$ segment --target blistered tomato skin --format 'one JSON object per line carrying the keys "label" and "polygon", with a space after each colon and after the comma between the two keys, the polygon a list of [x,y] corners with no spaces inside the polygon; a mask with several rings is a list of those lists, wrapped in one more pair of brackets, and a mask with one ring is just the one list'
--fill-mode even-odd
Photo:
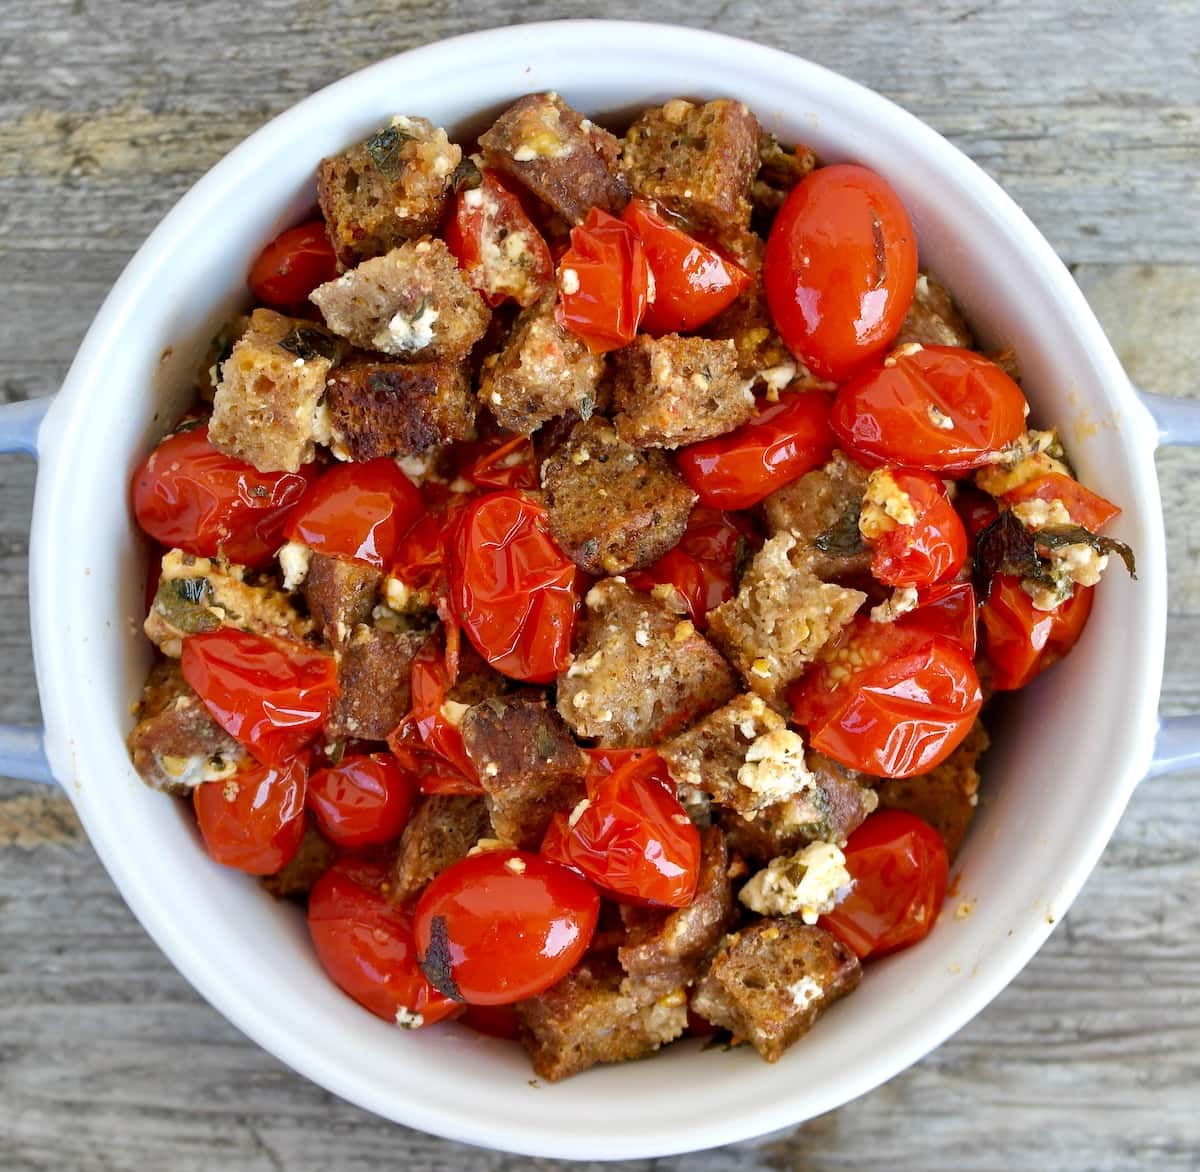
{"label": "blistered tomato skin", "polygon": [[893,469],[892,479],[902,492],[906,494],[916,515],[912,524],[898,524],[877,536],[867,539],[873,550],[871,573],[878,581],[895,586],[928,585],[952,577],[961,569],[967,557],[967,535],[962,521],[950,502],[940,480],[926,472]]}
{"label": "blistered tomato skin", "polygon": [[571,870],[528,852],[497,850],[469,856],[445,869],[426,888],[415,907],[415,935],[422,968],[430,982],[447,996],[476,1005],[503,1005],[538,995],[566,975],[585,953],[596,927],[601,902],[594,888]]}
{"label": "blistered tomato skin", "polygon": [[917,607],[896,620],[896,626],[903,630],[925,631],[944,636],[960,644],[968,655],[974,660],[977,643],[977,627],[976,594],[970,582],[944,582],[917,587]]}
{"label": "blistered tomato skin", "polygon": [[1120,508],[1063,473],[1051,472],[1035,478],[1004,495],[1003,502],[1009,506],[1034,500],[1050,503],[1060,501],[1070,515],[1071,523],[1081,526],[1095,533],[1100,532],[1121,513]]}
{"label": "blistered tomato skin", "polygon": [[354,849],[390,842],[399,836],[407,823],[416,790],[415,780],[389,753],[345,756],[338,764],[314,772],[309,779],[307,802],[323,834],[338,847]]}
{"label": "blistered tomato skin", "polygon": [[336,257],[327,235],[324,220],[316,219],[286,230],[268,244],[255,260],[248,277],[251,292],[258,301],[275,309],[285,311],[303,306],[311,292],[319,285],[334,279],[338,272]]}
{"label": "blistered tomato skin", "polygon": [[810,173],[789,194],[771,228],[764,259],[764,283],[768,306],[777,330],[792,353],[817,377],[834,382],[842,381],[885,352],[899,332],[912,301],[917,275],[917,248],[915,232],[900,198],[880,175],[861,166],[844,164],[820,168]]}

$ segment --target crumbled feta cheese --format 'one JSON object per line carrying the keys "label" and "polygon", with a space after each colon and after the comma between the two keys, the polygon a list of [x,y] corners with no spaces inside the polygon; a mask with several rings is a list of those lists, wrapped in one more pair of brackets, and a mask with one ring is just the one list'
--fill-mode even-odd
{"label": "crumbled feta cheese", "polygon": [[440,314],[427,301],[415,317],[407,317],[403,311],[399,311],[391,318],[386,327],[375,336],[373,343],[377,348],[389,353],[402,352],[414,352],[430,345],[434,339],[433,326]]}
{"label": "crumbled feta cheese", "polygon": [[941,410],[935,405],[931,403],[927,406],[927,416],[934,427],[944,430],[951,430],[954,426],[954,422],[952,418]]}
{"label": "crumbled feta cheese", "polygon": [[910,497],[896,482],[889,467],[881,467],[874,470],[869,477],[864,495],[859,521],[859,528],[862,535],[868,541],[875,540],[898,525],[913,525],[917,518],[915,508]]}
{"label": "crumbled feta cheese", "polygon": [[898,359],[910,356],[923,350],[922,344],[915,342],[909,342],[897,347],[884,361],[884,366],[890,368],[895,366]]}
{"label": "crumbled feta cheese", "polygon": [[308,573],[313,551],[302,542],[288,541],[278,552],[278,559],[283,575],[283,588],[287,591],[294,591],[303,583]]}
{"label": "crumbled feta cheese", "polygon": [[784,362],[759,371],[757,377],[765,384],[769,391],[778,392],[786,388],[795,378],[797,371],[796,363],[791,362]]}
{"label": "crumbled feta cheese", "polygon": [[1048,502],[1037,498],[1019,502],[1012,506],[1012,512],[1027,528],[1034,531],[1051,526],[1072,524],[1072,519],[1063,501],[1058,498]]}
{"label": "crumbled feta cheese", "polygon": [[888,599],[874,607],[870,612],[870,621],[878,623],[891,623],[918,607],[918,596],[916,586],[896,587]]}
{"label": "crumbled feta cheese", "polygon": [[396,1011],[395,1022],[400,1028],[408,1030],[420,1028],[426,1023],[422,1014],[412,1011],[401,1005]]}
{"label": "crumbled feta cheese", "polygon": [[815,780],[805,761],[805,746],[801,736],[788,728],[779,728],[755,738],[746,751],[745,759],[737,773],[738,783],[752,792],[764,807],[784,800],[812,785]]}
{"label": "crumbled feta cheese", "polygon": [[524,860],[518,856],[514,856],[505,861],[504,868],[514,874],[520,875],[525,873],[527,866]]}
{"label": "crumbled feta cheese", "polygon": [[559,281],[562,292],[568,295],[573,295],[578,293],[581,287],[578,272],[574,269],[567,267],[563,267],[560,272],[560,279]]}
{"label": "crumbled feta cheese", "polygon": [[463,718],[471,706],[450,700],[444,700],[440,710],[442,716],[454,727],[459,727]]}
{"label": "crumbled feta cheese", "polygon": [[405,476],[419,486],[425,479],[429,478],[433,468],[435,453],[430,452],[419,455],[408,455],[396,458],[395,462]]}
{"label": "crumbled feta cheese", "polygon": [[788,993],[797,1008],[803,1010],[808,1008],[823,995],[823,987],[813,978],[806,975],[794,983],[788,986]]}
{"label": "crumbled feta cheese", "polygon": [[[176,756],[164,754],[157,757],[157,762],[162,772],[168,776],[174,784],[190,788],[206,782],[221,781],[232,778],[237,773],[238,763],[235,758],[198,754],[187,756]],[[236,785],[233,790],[236,797]]]}
{"label": "crumbled feta cheese", "polygon": [[832,910],[851,882],[843,852],[832,843],[813,842],[794,855],[777,857],[750,879],[739,894],[740,901],[751,910],[763,915],[800,915],[806,924],[815,924],[820,915]]}
{"label": "crumbled feta cheese", "polygon": [[485,196],[482,187],[477,187],[464,192],[462,198],[465,206],[472,209],[481,209],[484,205],[484,200]]}
{"label": "crumbled feta cheese", "polygon": [[482,837],[468,850],[468,858],[493,851],[511,849],[512,845],[504,840],[492,837]]}
{"label": "crumbled feta cheese", "polygon": [[580,800],[572,810],[568,819],[568,825],[571,829],[577,824],[591,804],[590,799],[586,798]]}
{"label": "crumbled feta cheese", "polygon": [[398,577],[390,574],[385,581],[384,595],[387,605],[396,612],[403,612],[413,597],[413,591]]}
{"label": "crumbled feta cheese", "polygon": [[989,465],[976,470],[975,484],[990,495],[1001,496],[1042,475],[1052,472],[1070,475],[1069,470],[1060,458],[1064,454],[1056,432],[1052,429],[1047,431],[1028,430],[1010,444],[989,454]]}

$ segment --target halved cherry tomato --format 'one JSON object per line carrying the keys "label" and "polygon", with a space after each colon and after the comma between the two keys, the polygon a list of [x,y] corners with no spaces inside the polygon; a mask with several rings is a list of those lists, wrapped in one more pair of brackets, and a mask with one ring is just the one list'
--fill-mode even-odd
{"label": "halved cherry tomato", "polygon": [[400,540],[425,509],[419,490],[390,459],[381,458],[367,462],[338,464],[326,470],[308,489],[286,524],[287,539],[302,542],[317,552],[356,561],[381,569],[391,563]]}
{"label": "halved cherry tomato", "polygon": [[300,755],[276,767],[254,763],[247,764],[229,779],[201,783],[193,792],[194,809],[207,852],[218,863],[255,875],[269,875],[281,870],[296,853],[304,833],[305,794],[308,765],[307,755]]}
{"label": "halved cherry tomato", "polygon": [[209,441],[207,426],[196,426],[164,438],[140,466],[133,479],[133,507],[140,528],[163,545],[199,556],[212,557],[222,554],[233,562],[259,569],[268,564],[284,541],[284,527],[314,475],[310,465],[297,472],[259,472],[250,465],[218,451]]}
{"label": "halved cherry tomato", "polygon": [[1121,513],[1120,508],[1087,488],[1069,476],[1059,473],[1051,472],[1038,477],[1005,494],[1001,499],[1009,506],[1035,499],[1049,503],[1055,500],[1061,501],[1069,514],[1072,522],[1093,532],[1099,532]]}
{"label": "halved cherry tomato", "polygon": [[759,543],[753,528],[744,517],[699,505],[693,509],[683,536],[675,547],[648,568],[626,573],[627,582],[636,589],[649,592],[659,585],[672,585],[682,599],[693,622],[702,626],[709,610],[731,598],[739,552]]}
{"label": "halved cherry tomato", "polygon": [[505,675],[535,683],[549,683],[567,664],[578,602],[576,566],[563,554],[551,536],[545,506],[513,490],[502,490],[475,498],[463,511],[450,547],[451,600],[467,637],[487,662]]}
{"label": "halved cherry tomato", "polygon": [[1015,690],[1023,687],[1042,671],[1067,654],[1077,641],[1090,615],[1094,587],[1076,587],[1073,594],[1054,611],[1039,611],[1014,575],[996,575],[989,596],[979,609],[986,641],[986,654],[994,669],[992,683],[996,690]]}
{"label": "halved cherry tomato", "polygon": [[375,753],[367,755],[345,756],[336,764],[313,773],[309,779],[307,803],[324,835],[337,846],[353,849],[389,842],[399,836],[408,820],[416,788],[415,779],[388,753]]}
{"label": "halved cherry tomato", "polygon": [[854,881],[848,893],[832,911],[822,916],[818,924],[838,937],[862,959],[910,946],[925,938],[934,925],[944,901],[948,879],[948,858],[944,842],[936,830],[914,815],[900,810],[883,810],[869,816],[850,836],[844,850],[846,867]]}
{"label": "halved cherry tomato", "polygon": [[495,489],[533,489],[539,487],[532,442],[527,436],[510,437],[505,435],[488,440],[461,445],[458,453],[460,461],[460,474],[477,487]]}
{"label": "halved cherry tomato", "polygon": [[309,295],[317,286],[334,279],[338,273],[336,256],[328,238],[324,221],[317,219],[286,230],[266,246],[253,263],[248,278],[248,283],[255,298],[266,305],[281,310],[292,309],[304,305]]}
{"label": "halved cherry tomato", "polygon": [[282,765],[316,736],[328,718],[339,692],[335,658],[297,643],[287,642],[224,626],[217,630],[184,637],[182,644],[181,667],[185,680],[195,690],[216,722],[264,765]]}
{"label": "halved cherry tomato", "polygon": [[699,870],[700,844],[698,831],[679,802],[663,760],[656,753],[630,758],[590,787],[587,803],[569,814],[555,813],[542,845],[542,854],[578,870],[604,893],[620,902],[653,906],[684,907],[693,900]]}
{"label": "halved cherry tomato", "polygon": [[982,704],[980,684],[972,659],[960,644],[929,632],[876,623],[860,616],[848,627],[836,645],[788,690],[795,721],[809,730],[811,747],[847,766],[878,777],[906,777],[926,772],[944,760],[966,738]]}
{"label": "halved cherry tomato", "polygon": [[963,581],[919,586],[917,590],[917,607],[896,620],[896,626],[902,629],[925,631],[945,636],[960,644],[973,660],[977,643],[977,619],[975,591],[971,583]]}
{"label": "halved cherry tomato", "polygon": [[986,463],[990,454],[1014,441],[1025,429],[1027,406],[1022,390],[998,365],[981,355],[961,348],[930,346],[906,352],[903,347],[883,363],[867,370],[837,390],[831,418],[833,429],[845,448],[874,462],[889,462],[944,473],[962,473]]}
{"label": "halved cherry tomato", "polygon": [[829,426],[829,397],[817,392],[785,394],[777,403],[760,402],[751,421],[729,433],[685,447],[678,453],[678,468],[704,505],[720,509],[737,510],[752,507],[778,488],[829,460],[835,441]]}
{"label": "halved cherry tomato", "polygon": [[734,301],[751,283],[751,276],[736,263],[671,224],[650,201],[635,197],[625,208],[621,218],[641,238],[654,286],[654,296],[642,321],[642,330],[654,335],[692,331],[714,317]]}
{"label": "halved cherry tomato", "polygon": [[895,586],[930,584],[953,576],[964,564],[967,554],[967,539],[963,523],[950,502],[940,480],[927,472],[892,469],[892,480],[909,498],[916,516],[911,524],[896,523],[893,527],[866,539],[873,550],[871,573],[878,581]]}
{"label": "halved cherry tomato", "polygon": [[470,282],[493,308],[509,298],[524,307],[532,305],[549,286],[553,277],[553,264],[547,244],[526,213],[519,200],[491,170],[482,170],[482,183],[477,188],[461,190],[456,197],[453,211],[446,224],[445,237],[447,245]]}
{"label": "halved cherry tomato", "polygon": [[383,894],[390,870],[386,863],[349,856],[339,860],[315,883],[309,895],[307,921],[314,947],[324,969],[338,987],[374,1015],[407,1028],[432,1024],[459,1012],[462,1004],[438,991],[427,981],[418,964],[411,908],[392,906]]}
{"label": "halved cherry tomato", "polygon": [[811,171],[789,194],[772,225],[764,257],[764,282],[768,306],[775,326],[788,348],[817,376],[839,383],[885,351],[898,334],[911,303],[917,276],[917,238],[901,199],[880,175],[860,166],[842,164]]}
{"label": "halved cherry tomato", "polygon": [[627,224],[599,208],[592,208],[582,226],[571,229],[571,244],[560,261],[558,273],[559,297],[556,314],[559,323],[577,335],[593,353],[600,353],[626,346],[636,334],[648,304],[649,270],[641,240]]}
{"label": "halved cherry tomato", "polygon": [[500,850],[469,856],[445,869],[425,888],[416,906],[414,924],[421,965],[429,981],[446,994],[476,1005],[505,1005],[537,995],[566,975],[586,951],[598,921],[600,898],[593,888],[573,871],[528,852]]}
{"label": "halved cherry tomato", "polygon": [[518,1019],[515,1009],[512,1005],[497,1005],[493,1006],[469,1005],[458,1020],[460,1024],[478,1033],[493,1037],[516,1042],[519,1037]]}

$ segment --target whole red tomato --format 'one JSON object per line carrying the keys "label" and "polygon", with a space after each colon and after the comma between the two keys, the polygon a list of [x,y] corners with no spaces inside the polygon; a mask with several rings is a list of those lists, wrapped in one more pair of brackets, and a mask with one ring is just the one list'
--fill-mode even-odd
{"label": "whole red tomato", "polygon": [[916,518],[911,524],[899,524],[866,540],[873,550],[871,572],[878,581],[895,586],[927,585],[953,576],[961,569],[967,557],[967,537],[962,520],[955,511],[940,480],[927,472],[892,469],[891,476],[896,485],[909,497]]}
{"label": "whole red tomato", "polygon": [[308,784],[307,803],[325,837],[339,847],[355,849],[389,842],[398,837],[407,823],[416,790],[415,780],[389,753],[346,756],[336,764],[312,773]]}
{"label": "whole red tomato", "polygon": [[1072,522],[1094,532],[1099,532],[1121,513],[1120,508],[1063,473],[1051,472],[1035,478],[1005,494],[1002,499],[1009,506],[1037,499],[1046,502],[1061,501],[1069,514]]}
{"label": "whole red tomato", "polygon": [[317,219],[286,230],[266,246],[253,263],[247,280],[254,298],[267,306],[284,311],[303,306],[309,295],[317,286],[334,279],[338,273],[336,256],[328,238],[324,221]]}

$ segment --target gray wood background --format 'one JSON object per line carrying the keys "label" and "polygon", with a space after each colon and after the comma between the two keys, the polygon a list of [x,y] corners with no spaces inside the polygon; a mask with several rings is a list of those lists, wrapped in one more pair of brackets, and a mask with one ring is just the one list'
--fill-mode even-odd
{"label": "gray wood background", "polygon": [[[1193,346],[1200,292],[1200,6],[1196,1],[1055,3],[1044,0],[930,0],[910,10],[866,0],[824,5],[750,0],[611,1],[602,9],[578,2],[336,0],[176,3],[129,0],[3,0],[0,28],[0,398],[16,400],[53,393],[102,296],[155,223],[198,176],[252,129],[312,90],[392,52],[463,31],[520,21],[590,15],[652,18],[714,28],[805,54],[895,98],[978,159],[1025,207],[1073,269],[1135,379],[1166,394],[1197,395]],[[692,1157],[625,1164],[623,1168],[716,1171],[853,1169],[874,1163],[902,1169],[1195,1169],[1200,1166],[1200,774],[1145,783],[1081,897],[1028,970],[976,1021],[916,1067],[867,1097],[781,1137]],[[134,922],[89,848],[64,798],[0,779],[0,1167],[7,1169],[410,1169],[414,1172],[520,1169],[532,1162],[446,1142],[384,1123],[313,1088],[246,1041],[194,995]],[[1172,572],[1165,712],[1200,707],[1200,511],[1194,507],[1200,454],[1178,450],[1160,455]],[[9,459],[0,464],[0,720],[36,722],[38,711],[28,643],[25,573],[33,468]]]}

